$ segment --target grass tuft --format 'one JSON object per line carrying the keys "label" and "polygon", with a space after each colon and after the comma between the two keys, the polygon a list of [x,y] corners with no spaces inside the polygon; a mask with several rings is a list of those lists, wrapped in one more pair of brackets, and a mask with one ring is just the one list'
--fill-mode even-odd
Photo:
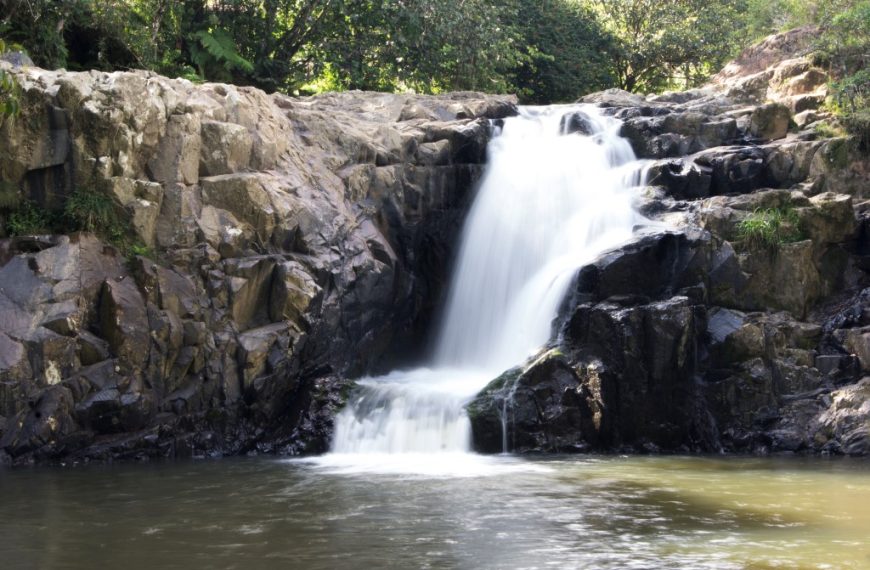
{"label": "grass tuft", "polygon": [[796,211],[791,208],[769,208],[767,209],[757,209],[737,225],[737,233],[740,244],[747,250],[754,251],[767,251],[775,254],[784,243],[792,243],[803,239],[799,218]]}

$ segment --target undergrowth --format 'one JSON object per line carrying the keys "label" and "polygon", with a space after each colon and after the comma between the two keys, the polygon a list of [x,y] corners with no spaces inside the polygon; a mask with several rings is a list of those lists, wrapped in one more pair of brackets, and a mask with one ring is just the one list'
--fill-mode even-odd
{"label": "undergrowth", "polygon": [[120,216],[112,199],[105,195],[90,189],[79,189],[72,193],[67,199],[62,211],[52,211],[42,207],[32,201],[12,199],[10,192],[0,194],[9,194],[0,204],[0,210],[5,210],[5,229],[7,235],[16,236],[47,234],[67,234],[79,231],[94,233],[117,248],[122,254],[131,258],[138,255],[154,258],[154,252],[132,235]]}
{"label": "undergrowth", "polygon": [[813,125],[813,130],[818,137],[823,138],[836,138],[845,136],[847,134],[843,129],[836,125],[828,122],[820,122]]}
{"label": "undergrowth", "polygon": [[56,217],[49,212],[30,201],[26,201],[17,205],[15,209],[8,214],[6,222],[6,230],[7,234],[12,236],[33,235],[52,233],[56,223]]}

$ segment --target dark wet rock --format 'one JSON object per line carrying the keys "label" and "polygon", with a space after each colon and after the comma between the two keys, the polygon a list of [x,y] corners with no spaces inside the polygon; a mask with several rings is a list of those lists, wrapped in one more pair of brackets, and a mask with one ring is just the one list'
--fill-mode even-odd
{"label": "dark wet rock", "polygon": [[710,170],[695,163],[680,159],[670,159],[657,162],[651,166],[648,172],[648,184],[663,187],[668,196],[682,200],[692,200],[706,197],[710,195],[711,177]]}
{"label": "dark wet rock", "polygon": [[623,124],[620,134],[628,139],[637,155],[643,158],[664,158],[682,156],[695,153],[701,150],[728,144],[736,138],[738,133],[736,121],[732,118],[723,118],[693,111],[650,116],[640,116],[628,119]]}
{"label": "dark wet rock", "polygon": [[762,147],[766,153],[765,162],[766,175],[769,183],[773,187],[787,188],[805,181],[809,178],[814,156],[821,146],[817,141],[799,141],[787,140]]}
{"label": "dark wet rock", "polygon": [[150,342],[146,309],[141,294],[132,280],[128,279],[122,281],[106,280],[100,299],[100,328],[113,354],[132,367],[141,368],[147,359]]}
{"label": "dark wet rock", "polygon": [[697,232],[690,235],[680,232],[662,232],[645,236],[619,249],[606,253],[593,263],[582,268],[578,273],[573,297],[575,302],[595,302],[617,297],[635,297],[641,299],[654,299],[665,298],[703,282],[706,265],[705,249],[709,237]]}
{"label": "dark wet rock", "polygon": [[859,382],[842,388],[831,393],[828,408],[814,418],[816,423],[813,441],[827,453],[840,453],[848,455],[863,456],[870,454],[870,378],[864,378]]}
{"label": "dark wet rock", "polygon": [[60,440],[75,430],[75,423],[72,417],[73,400],[71,392],[63,386],[52,386],[41,393],[29,409],[22,410],[7,420],[13,426],[5,431],[0,443],[0,447],[13,458],[31,452],[39,451],[50,453],[58,444]]}
{"label": "dark wet rock", "polygon": [[628,446],[641,449],[650,445],[660,449],[677,449],[695,440],[699,442],[706,437],[700,425],[694,425],[695,382],[693,377],[698,335],[705,317],[704,312],[685,297],[674,297],[666,301],[615,310],[606,305],[582,306],[572,315],[565,328],[565,345],[581,363],[587,363],[586,370],[592,391],[597,386],[596,408],[600,414],[599,439],[607,447]]}
{"label": "dark wet rock", "polygon": [[579,304],[565,325],[559,347],[526,365],[524,369],[507,373],[484,389],[468,407],[476,446],[483,451],[497,451],[501,445],[502,417],[505,421],[508,450],[516,451],[577,451],[587,449],[630,449],[645,451],[704,449],[711,436],[705,418],[699,418],[695,403],[698,399],[697,386],[693,375],[699,336],[705,313],[685,297],[674,297],[666,301],[624,307],[609,303]]}
{"label": "dark wet rock", "polygon": [[757,189],[769,186],[769,181],[766,175],[765,164],[766,155],[762,149],[755,147],[727,147],[720,149],[716,149],[700,154],[695,158],[695,162],[709,172],[710,180],[710,195],[741,193],[747,193]]}
{"label": "dark wet rock", "polygon": [[[596,440],[596,422],[590,403],[590,394],[587,387],[575,371],[559,353],[554,351],[542,355],[523,370],[511,370],[495,381],[468,408],[476,448],[483,453],[536,451],[541,452],[575,452],[591,449]],[[508,430],[503,435],[503,425]]]}
{"label": "dark wet rock", "polygon": [[123,394],[116,388],[108,388],[92,394],[76,405],[74,413],[79,424],[86,428],[102,434],[119,433],[135,431],[145,426],[150,418],[152,409],[149,395],[144,395],[140,393],[129,393]]}
{"label": "dark wet rock", "polygon": [[828,316],[824,324],[824,329],[826,333],[831,333],[838,329],[846,329],[870,325],[870,288],[865,288],[849,299]]}
{"label": "dark wet rock", "polygon": [[589,117],[584,112],[576,111],[565,115],[560,120],[559,128],[561,133],[567,135],[577,133],[583,135],[591,135],[594,131],[594,127]]}

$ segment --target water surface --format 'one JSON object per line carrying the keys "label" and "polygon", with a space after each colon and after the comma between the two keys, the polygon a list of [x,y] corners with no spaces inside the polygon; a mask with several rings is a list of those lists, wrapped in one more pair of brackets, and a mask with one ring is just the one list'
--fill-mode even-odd
{"label": "water surface", "polygon": [[181,568],[189,570],[200,568],[454,568],[458,569],[537,568],[859,569],[870,568],[870,463],[841,460],[598,457],[524,460],[501,457],[446,457],[430,454],[418,458],[372,457],[367,464],[333,455],[315,462],[268,459],[240,459],[159,464],[0,470],[0,558],[3,568]]}

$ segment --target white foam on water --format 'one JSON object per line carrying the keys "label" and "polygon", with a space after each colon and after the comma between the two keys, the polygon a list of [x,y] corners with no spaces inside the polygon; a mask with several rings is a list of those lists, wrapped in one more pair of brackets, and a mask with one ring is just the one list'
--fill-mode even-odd
{"label": "white foam on water", "polygon": [[[645,221],[632,206],[638,188],[644,181],[644,163],[636,160],[629,143],[618,135],[620,123],[591,105],[521,108],[519,116],[506,119],[501,132],[489,144],[487,169],[465,225],[438,344],[430,366],[361,380],[349,404],[337,417],[331,454],[317,459],[319,465],[340,471],[483,474],[506,466],[470,453],[470,423],[463,406],[502,371],[520,363],[548,341],[556,312],[578,268],[604,252],[631,239],[635,226]],[[562,119],[578,112],[591,132],[563,134]]]}

